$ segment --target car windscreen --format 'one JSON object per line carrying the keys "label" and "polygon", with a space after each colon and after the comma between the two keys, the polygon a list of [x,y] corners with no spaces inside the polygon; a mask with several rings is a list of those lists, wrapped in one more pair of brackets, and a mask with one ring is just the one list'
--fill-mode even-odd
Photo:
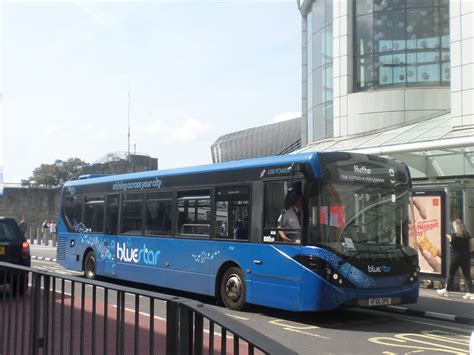
{"label": "car windscreen", "polygon": [[4,241],[17,240],[21,238],[21,234],[18,228],[14,222],[7,220],[3,221],[0,221],[0,241]]}

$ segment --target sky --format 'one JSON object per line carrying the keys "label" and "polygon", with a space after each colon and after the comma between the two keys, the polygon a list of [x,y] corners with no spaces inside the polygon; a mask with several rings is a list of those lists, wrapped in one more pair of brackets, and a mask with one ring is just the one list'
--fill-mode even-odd
{"label": "sky", "polygon": [[301,17],[294,0],[162,1],[26,1],[0,0],[1,39],[0,68],[1,115],[0,120],[0,165],[5,183],[16,183],[31,176],[34,169],[43,163],[49,164],[75,156],[91,164],[109,152],[127,151],[128,112],[128,97],[130,84],[130,112],[131,150],[158,158],[159,169],[212,163],[210,147],[220,135],[299,116],[301,109]]}

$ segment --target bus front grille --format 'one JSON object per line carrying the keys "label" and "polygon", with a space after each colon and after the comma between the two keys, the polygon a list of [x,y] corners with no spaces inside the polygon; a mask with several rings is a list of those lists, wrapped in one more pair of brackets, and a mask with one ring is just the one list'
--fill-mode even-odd
{"label": "bus front grille", "polygon": [[65,238],[60,238],[62,237],[58,238],[57,249],[57,260],[64,260],[66,251],[65,250],[66,245],[65,244]]}

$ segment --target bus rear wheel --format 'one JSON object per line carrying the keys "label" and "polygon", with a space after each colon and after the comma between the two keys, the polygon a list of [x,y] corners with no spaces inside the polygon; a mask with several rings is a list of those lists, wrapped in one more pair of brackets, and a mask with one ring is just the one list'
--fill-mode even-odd
{"label": "bus rear wheel", "polygon": [[245,304],[246,294],[246,287],[244,278],[241,269],[237,267],[230,267],[224,274],[221,281],[221,285],[220,290],[221,298],[225,306],[230,309],[235,310],[239,310],[243,308]]}
{"label": "bus rear wheel", "polygon": [[96,271],[96,256],[94,251],[89,251],[86,256],[85,258],[84,265],[84,277],[91,280],[95,280],[97,278]]}

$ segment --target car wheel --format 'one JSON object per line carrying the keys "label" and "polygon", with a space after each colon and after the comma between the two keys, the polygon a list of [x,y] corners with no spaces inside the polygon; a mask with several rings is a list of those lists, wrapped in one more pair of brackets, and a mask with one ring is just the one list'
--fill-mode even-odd
{"label": "car wheel", "polygon": [[221,285],[220,292],[222,301],[227,308],[234,310],[239,310],[243,308],[245,304],[246,294],[246,287],[244,278],[241,269],[237,267],[230,267],[224,274],[221,281]]}
{"label": "car wheel", "polygon": [[95,280],[97,278],[96,271],[96,256],[94,251],[89,251],[86,256],[84,262],[84,277],[91,280]]}

